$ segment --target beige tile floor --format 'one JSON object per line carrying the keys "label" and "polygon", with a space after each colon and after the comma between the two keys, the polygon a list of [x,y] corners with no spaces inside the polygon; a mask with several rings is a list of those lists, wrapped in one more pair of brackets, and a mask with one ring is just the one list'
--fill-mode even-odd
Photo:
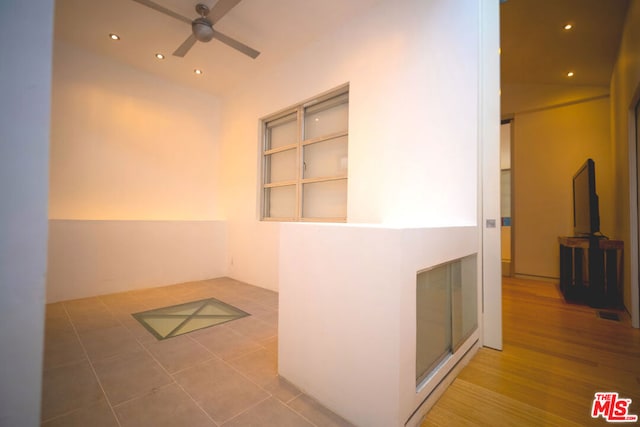
{"label": "beige tile floor", "polygon": [[[47,305],[42,404],[42,425],[47,427],[60,426],[136,426],[193,426],[351,426],[348,422],[328,410],[277,375],[277,346],[278,298],[277,293],[226,278],[216,279],[69,301]],[[216,298],[248,312],[251,316],[165,340],[159,341],[132,317],[132,313],[211,297]]]}

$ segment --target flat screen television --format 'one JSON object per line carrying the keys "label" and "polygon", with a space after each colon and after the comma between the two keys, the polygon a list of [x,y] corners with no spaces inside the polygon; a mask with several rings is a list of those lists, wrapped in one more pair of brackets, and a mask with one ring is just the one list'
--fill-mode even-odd
{"label": "flat screen television", "polygon": [[599,203],[596,191],[595,164],[593,160],[589,158],[580,168],[573,177],[573,203],[574,225],[574,235],[579,236],[592,236],[600,231]]}

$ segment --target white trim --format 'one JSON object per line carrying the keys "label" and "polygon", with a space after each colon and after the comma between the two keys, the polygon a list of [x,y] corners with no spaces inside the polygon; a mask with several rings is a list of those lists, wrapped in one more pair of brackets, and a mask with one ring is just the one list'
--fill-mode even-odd
{"label": "white trim", "polygon": [[[500,104],[499,93],[500,89],[499,26],[499,3],[491,0],[482,0],[480,4],[479,69],[479,103],[478,107],[479,185],[479,223],[482,282],[482,345],[500,350],[502,349],[502,312],[500,230],[498,218],[500,218]],[[496,219],[495,228],[485,228],[486,219]]]}

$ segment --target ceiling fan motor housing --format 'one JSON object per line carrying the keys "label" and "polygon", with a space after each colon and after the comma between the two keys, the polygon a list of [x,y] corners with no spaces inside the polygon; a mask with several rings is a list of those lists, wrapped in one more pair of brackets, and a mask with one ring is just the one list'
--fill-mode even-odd
{"label": "ceiling fan motor housing", "polygon": [[202,17],[195,19],[192,23],[192,29],[193,33],[197,40],[202,42],[206,42],[210,41],[213,37],[214,33],[211,22],[207,19]]}

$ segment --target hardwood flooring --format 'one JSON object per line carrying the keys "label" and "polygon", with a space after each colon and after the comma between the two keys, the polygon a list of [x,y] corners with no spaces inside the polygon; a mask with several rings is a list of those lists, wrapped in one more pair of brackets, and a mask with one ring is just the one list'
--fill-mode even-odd
{"label": "hardwood flooring", "polygon": [[601,417],[594,420],[590,415],[595,392],[618,392],[620,397],[633,399],[628,412],[640,416],[640,330],[631,328],[628,314],[618,311],[621,321],[606,320],[597,316],[598,310],[585,306],[566,303],[556,285],[552,283],[510,278],[503,278],[503,351],[482,348],[463,370],[423,420],[422,426],[553,426],[604,425],[608,423]]}

